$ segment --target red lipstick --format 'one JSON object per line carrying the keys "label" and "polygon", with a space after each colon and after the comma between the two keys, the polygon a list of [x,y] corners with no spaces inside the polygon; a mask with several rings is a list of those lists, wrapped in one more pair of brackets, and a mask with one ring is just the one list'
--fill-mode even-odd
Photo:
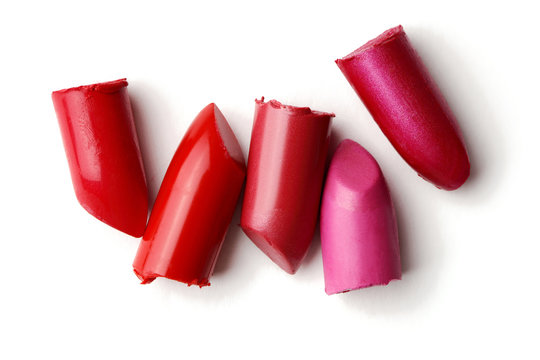
{"label": "red lipstick", "polygon": [[246,172],[244,156],[236,138],[225,118],[216,105],[210,104],[199,113],[184,136],[172,159],[162,183],[145,232],[133,264],[134,271],[144,284],[152,282],[156,277],[164,277],[183,282],[189,285],[208,286],[219,252],[242,188]]}
{"label": "red lipstick", "polygon": [[274,100],[264,103],[264,98],[256,101],[254,120],[248,162],[247,180],[241,219],[241,226],[249,238],[272,260],[290,275],[295,273],[304,257],[312,240],[317,220],[330,133],[332,114],[314,111],[307,107],[296,107],[282,104]]}
{"label": "red lipstick", "polygon": [[52,97],[62,136],[76,196],[82,207],[99,220],[119,230],[135,237],[141,237],[145,229],[148,211],[148,197],[144,171],[127,88],[128,82],[124,79],[73,88],[52,92]]}

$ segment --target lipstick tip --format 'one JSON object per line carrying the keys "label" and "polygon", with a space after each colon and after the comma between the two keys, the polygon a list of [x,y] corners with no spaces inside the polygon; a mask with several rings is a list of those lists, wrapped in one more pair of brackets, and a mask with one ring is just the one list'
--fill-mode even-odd
{"label": "lipstick tip", "polygon": [[[114,201],[107,199],[100,201],[94,197],[92,199],[92,194],[86,188],[80,187],[75,187],[75,194],[78,202],[85,211],[100,221],[132,237],[139,238],[143,236],[146,226],[146,221],[148,214],[147,196],[133,197],[134,201],[130,206],[126,206],[124,211],[118,211],[107,210]],[[136,199],[140,199],[138,203],[134,203]],[[126,209],[131,209],[129,213]],[[89,202],[93,199],[94,203]]]}
{"label": "lipstick tip", "polygon": [[371,187],[383,178],[382,172],[377,162],[369,152],[359,144],[349,139],[345,139],[341,143],[336,151],[337,156],[332,164],[335,178],[343,186],[355,192],[362,192]]}
{"label": "lipstick tip", "polygon": [[245,159],[242,150],[234,133],[232,129],[222,113],[216,104],[212,103],[207,106],[209,107],[212,106],[214,115],[215,123],[217,128],[224,147],[228,154],[235,162],[241,166],[245,173]]}
{"label": "lipstick tip", "polygon": [[299,262],[295,262],[290,259],[281,252],[277,247],[273,246],[271,239],[267,236],[266,236],[261,232],[243,225],[241,225],[241,228],[251,241],[277,265],[286,272],[292,275],[294,275],[298,269],[299,265]]}

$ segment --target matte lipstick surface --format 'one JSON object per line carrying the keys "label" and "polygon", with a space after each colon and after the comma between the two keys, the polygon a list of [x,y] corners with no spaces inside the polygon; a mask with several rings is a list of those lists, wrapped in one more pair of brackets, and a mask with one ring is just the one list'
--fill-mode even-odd
{"label": "matte lipstick surface", "polygon": [[184,136],[173,157],[162,183],[145,232],[133,264],[134,271],[144,284],[152,282],[156,277],[164,277],[200,287],[210,285],[209,279],[213,270],[245,179],[246,168],[242,151],[233,132],[225,118],[216,105],[210,104],[199,113]]}
{"label": "matte lipstick surface", "polygon": [[335,61],[340,69],[363,102],[383,132],[406,162],[422,177],[442,189],[451,190],[459,188],[468,178],[470,171],[468,154],[455,118],[446,101],[415,50],[411,45],[402,27],[398,26],[385,32],[345,57]]}
{"label": "matte lipstick surface", "polygon": [[282,104],[274,100],[264,103],[264,98],[256,101],[254,120],[248,162],[247,180],[241,219],[241,226],[247,235],[267,256],[288,273],[294,274],[305,256],[313,237],[317,220],[331,125],[333,114],[314,111],[307,107],[296,107]]}
{"label": "matte lipstick surface", "polygon": [[388,188],[380,168],[375,160],[363,147],[351,140],[344,140],[339,146],[332,159],[325,185],[321,210],[321,241],[326,293],[330,295],[375,285],[385,285],[393,279],[401,279],[401,264],[396,220],[393,206]]}
{"label": "matte lipstick surface", "polygon": [[52,99],[59,123],[76,196],[82,207],[99,220],[117,229],[135,237],[141,237],[145,229],[148,212],[148,195],[143,165],[127,89],[128,82],[124,79],[73,88],[52,92]]}

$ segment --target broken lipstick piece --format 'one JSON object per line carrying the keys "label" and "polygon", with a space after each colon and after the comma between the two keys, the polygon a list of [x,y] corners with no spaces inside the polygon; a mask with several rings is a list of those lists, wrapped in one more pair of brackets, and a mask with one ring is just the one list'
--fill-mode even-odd
{"label": "broken lipstick piece", "polygon": [[446,101],[415,50],[411,45],[402,27],[398,26],[389,30],[343,58],[336,60],[338,66],[363,102],[383,132],[401,156],[422,177],[442,189],[451,190],[459,188],[468,178],[470,171],[468,154],[455,118]]}
{"label": "broken lipstick piece", "polygon": [[210,104],[199,113],[184,136],[173,157],[163,180],[145,232],[133,264],[134,271],[144,284],[152,282],[156,277],[163,277],[202,287],[210,285],[209,279],[212,273],[229,224],[232,218],[245,177],[245,161],[239,144],[226,119],[215,104]]}
{"label": "broken lipstick piece", "polygon": [[119,230],[135,237],[141,237],[145,229],[148,212],[148,198],[145,176],[127,88],[128,82],[124,79],[78,87],[53,92],[52,97],[62,136],[76,196],[82,207],[99,220]]}
{"label": "broken lipstick piece", "polygon": [[266,103],[263,98],[256,101],[254,120],[248,162],[247,180],[241,219],[241,226],[246,235],[272,260],[290,275],[295,273],[304,257],[312,240],[317,221],[331,125],[333,114],[315,111],[307,107],[298,107],[283,105],[274,99]]}
{"label": "broken lipstick piece", "polygon": [[326,293],[330,295],[376,285],[385,285],[394,279],[401,279],[401,266],[397,226],[393,206],[388,188],[380,168],[375,160],[363,147],[351,140],[344,140],[338,147],[331,161],[324,189],[321,210],[321,243]]}

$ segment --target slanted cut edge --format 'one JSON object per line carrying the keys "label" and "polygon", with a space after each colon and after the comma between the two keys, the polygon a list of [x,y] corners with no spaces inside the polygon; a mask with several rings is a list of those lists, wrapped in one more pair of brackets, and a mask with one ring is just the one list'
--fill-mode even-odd
{"label": "slanted cut edge", "polygon": [[391,41],[397,37],[405,33],[401,24],[395,27],[385,31],[382,34],[371,40],[349,54],[340,59],[337,59],[336,62],[338,64],[341,62],[350,60],[358,56],[362,53],[368,50],[385,44]]}
{"label": "slanted cut edge", "polygon": [[134,227],[125,226],[124,227],[125,223],[116,223],[112,221],[107,217],[103,216],[98,210],[90,206],[83,200],[84,198],[82,194],[83,192],[87,194],[89,192],[84,188],[80,188],[79,190],[75,190],[76,199],[83,209],[87,212],[92,216],[101,222],[109,226],[130,236],[137,238],[141,238],[144,233],[144,228],[142,232],[138,232],[132,231]]}
{"label": "slanted cut edge", "polygon": [[291,275],[295,274],[298,269],[298,266],[295,266],[281,250],[274,246],[271,240],[260,231],[254,229],[246,225],[241,225],[241,227],[244,232],[256,246],[278,266],[283,270]]}
{"label": "slanted cut edge", "polygon": [[212,103],[214,111],[214,116],[216,127],[223,146],[229,156],[245,170],[245,159],[240,145],[233,131],[225,117],[216,104]]}
{"label": "slanted cut edge", "polygon": [[291,105],[282,104],[282,103],[276,100],[270,100],[267,102],[264,101],[264,96],[260,99],[255,99],[256,104],[260,106],[264,106],[268,105],[275,109],[284,110],[292,114],[299,115],[308,115],[310,114],[319,117],[335,117],[334,113],[325,112],[313,110],[309,107],[299,107]]}
{"label": "slanted cut edge", "polygon": [[382,181],[384,182],[384,176],[378,163],[371,153],[358,143],[350,139],[345,139],[339,145],[335,152],[330,164],[329,174],[343,187],[354,193],[361,191],[361,192],[367,192]]}

